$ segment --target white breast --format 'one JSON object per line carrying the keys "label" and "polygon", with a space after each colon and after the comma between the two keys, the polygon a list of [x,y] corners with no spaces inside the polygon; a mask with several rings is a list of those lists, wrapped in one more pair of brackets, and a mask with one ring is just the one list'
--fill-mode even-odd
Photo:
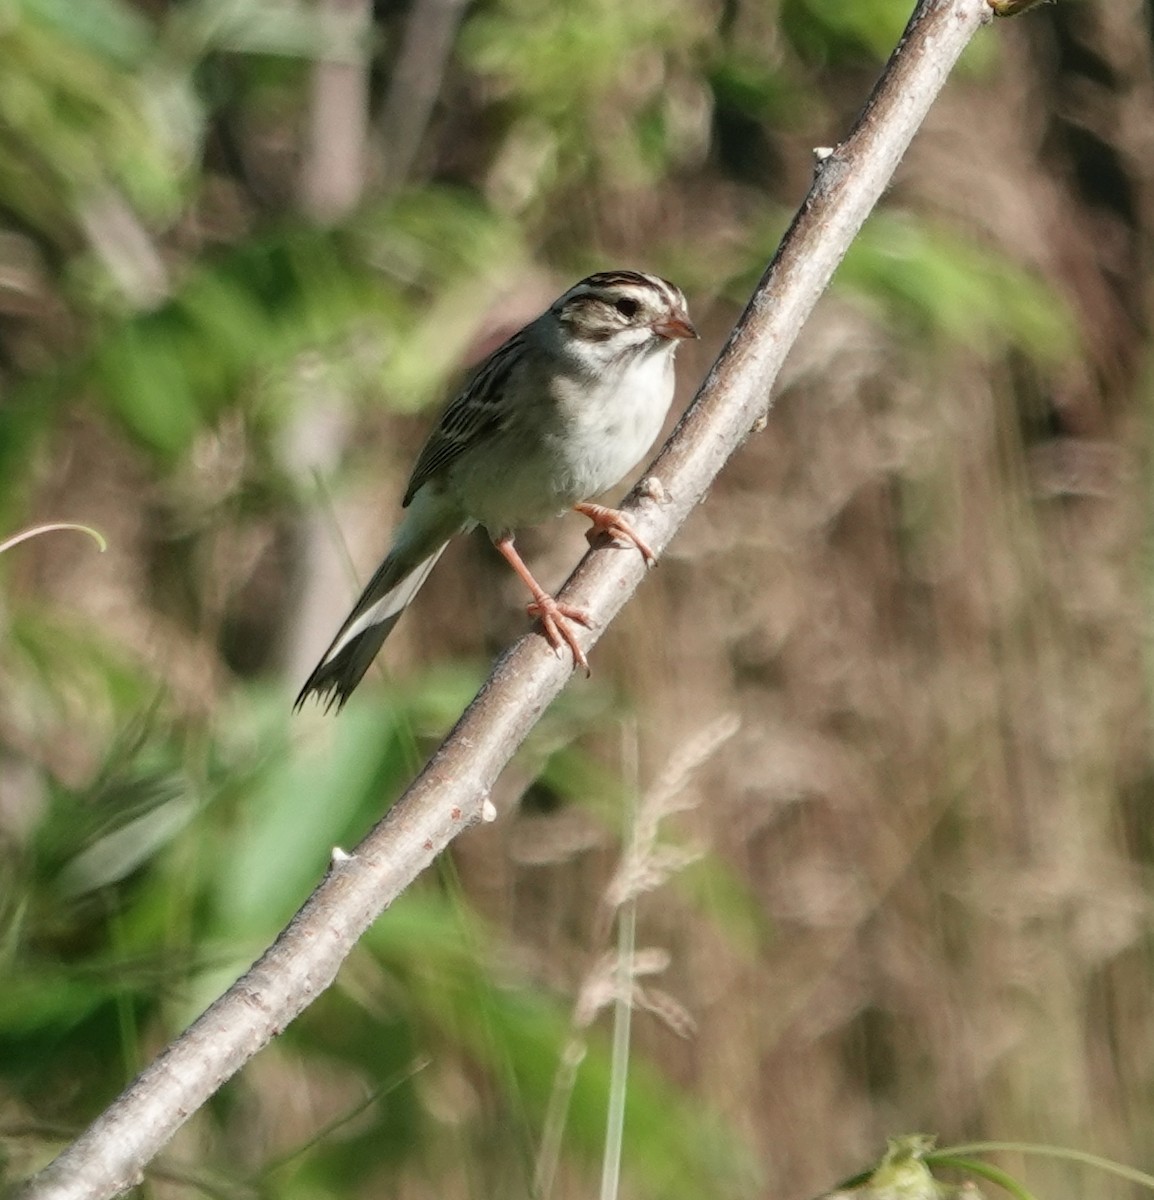
{"label": "white breast", "polygon": [[623,369],[607,371],[593,387],[586,386],[569,404],[569,426],[558,448],[558,458],[562,460],[564,473],[571,479],[567,492],[580,492],[570,504],[588,498],[614,486],[644,456],[658,436],[673,397],[673,344],[666,343],[651,353],[635,359]]}
{"label": "white breast", "polygon": [[672,399],[674,342],[660,341],[647,352],[610,365],[582,363],[580,372],[551,372],[548,382],[536,387],[505,426],[454,465],[451,484],[465,512],[494,535],[541,522],[616,485],[649,450],[660,431]]}

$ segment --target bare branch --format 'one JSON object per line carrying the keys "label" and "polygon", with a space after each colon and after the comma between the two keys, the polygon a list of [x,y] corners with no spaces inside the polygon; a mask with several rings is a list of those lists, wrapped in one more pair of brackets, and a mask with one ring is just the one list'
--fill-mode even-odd
{"label": "bare branch", "polygon": [[[497,776],[545,708],[567,682],[573,665],[554,656],[541,636],[528,635],[500,660],[486,684],[412,786],[351,856],[336,856],[329,874],[268,952],[145,1071],[81,1137],[24,1188],[24,1200],[103,1200],[138,1182],[145,1166],[190,1114],[332,982],[342,962],[364,930],[463,828],[480,819]],[[662,549],[704,495],[726,460],[768,413],[771,387],[788,350],[850,243],[877,200],[963,48],[991,12],[988,0],[921,0],[903,39],[848,139],[821,160],[813,186],[750,303],[694,402],[651,469],[649,486],[641,485],[633,509],[639,530],[652,546]],[[589,553],[569,581],[563,596],[590,609],[602,630],[639,584],[645,570],[638,556],[603,550]],[[596,640],[597,630],[582,634],[586,646]]]}

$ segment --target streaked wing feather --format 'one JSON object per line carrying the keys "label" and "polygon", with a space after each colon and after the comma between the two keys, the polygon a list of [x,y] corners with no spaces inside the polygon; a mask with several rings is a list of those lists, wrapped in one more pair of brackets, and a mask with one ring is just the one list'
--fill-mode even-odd
{"label": "streaked wing feather", "polygon": [[463,390],[449,405],[417,458],[402,504],[406,507],[420,488],[432,477],[444,471],[467,449],[500,425],[505,413],[506,384],[521,355],[523,336],[519,331],[499,347],[479,366]]}

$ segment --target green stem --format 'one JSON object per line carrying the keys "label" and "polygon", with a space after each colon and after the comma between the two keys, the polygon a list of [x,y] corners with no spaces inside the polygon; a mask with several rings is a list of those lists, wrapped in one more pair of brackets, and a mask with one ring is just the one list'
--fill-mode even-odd
{"label": "green stem", "polygon": [[62,530],[72,530],[84,533],[96,541],[100,551],[104,552],[107,548],[107,543],[103,536],[95,529],[84,525],[68,522],[58,522],[33,527],[16,534],[0,543],[0,554],[21,543],[43,533]]}

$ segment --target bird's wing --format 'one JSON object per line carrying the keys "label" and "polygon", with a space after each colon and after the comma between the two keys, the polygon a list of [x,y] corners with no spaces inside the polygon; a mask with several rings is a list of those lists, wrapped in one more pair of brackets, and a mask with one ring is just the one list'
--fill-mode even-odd
{"label": "bird's wing", "polygon": [[460,394],[449,404],[417,458],[402,504],[407,507],[416,493],[430,478],[445,471],[459,456],[502,424],[507,414],[508,394],[507,383],[521,357],[524,343],[523,331],[515,334],[493,352],[480,366]]}

